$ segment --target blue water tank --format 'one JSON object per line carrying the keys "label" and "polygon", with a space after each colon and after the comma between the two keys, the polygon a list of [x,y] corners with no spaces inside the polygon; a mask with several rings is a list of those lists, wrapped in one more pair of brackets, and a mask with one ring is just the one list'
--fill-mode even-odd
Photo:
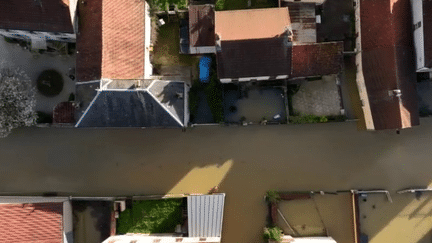
{"label": "blue water tank", "polygon": [[212,59],[208,56],[204,56],[200,58],[199,63],[199,78],[200,82],[204,83],[208,83],[210,80],[210,70]]}

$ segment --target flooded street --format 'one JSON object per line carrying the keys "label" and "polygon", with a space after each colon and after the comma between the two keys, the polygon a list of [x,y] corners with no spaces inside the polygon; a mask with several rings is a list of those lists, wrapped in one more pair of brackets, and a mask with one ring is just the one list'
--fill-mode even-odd
{"label": "flooded street", "polygon": [[92,129],[59,129],[35,128],[18,130],[5,139],[0,140],[1,167],[0,190],[5,194],[16,193],[39,194],[53,191],[68,195],[97,196],[134,195],[177,193],[207,193],[213,186],[220,185],[220,191],[226,194],[222,242],[262,242],[262,229],[266,223],[267,208],[263,198],[267,190],[291,191],[308,190],[388,189],[392,192],[406,187],[430,185],[432,178],[432,167],[430,163],[432,156],[432,119],[423,119],[419,127],[402,131],[399,136],[394,132],[375,132],[357,131],[357,125],[353,122],[305,125],[256,126],[244,127],[201,127],[189,128],[185,133],[178,129],[116,129],[112,130]]}

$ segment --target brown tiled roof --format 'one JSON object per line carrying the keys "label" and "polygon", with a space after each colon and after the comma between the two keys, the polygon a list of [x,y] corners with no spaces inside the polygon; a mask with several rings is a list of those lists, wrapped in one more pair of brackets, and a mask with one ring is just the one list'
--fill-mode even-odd
{"label": "brown tiled roof", "polygon": [[279,38],[259,39],[246,40],[226,41],[221,41],[221,49],[223,50],[217,52],[217,62],[218,76],[220,79],[227,78],[237,79],[235,78],[249,77],[270,76],[273,78],[278,75],[290,75],[291,71],[291,42],[287,46],[283,37]]}
{"label": "brown tiled roof", "polygon": [[[360,5],[361,35],[362,53],[362,60],[364,80],[369,99],[373,122],[376,130],[387,129],[395,129],[409,127],[419,124],[419,120],[416,87],[415,89],[416,81],[414,61],[414,53],[412,39],[412,29],[410,5],[409,0],[361,0]],[[400,99],[394,96],[390,96],[388,92],[396,89],[400,89],[402,95]]]}
{"label": "brown tiled roof", "polygon": [[289,13],[287,8],[267,8],[265,9],[239,10],[229,11],[216,11],[215,16],[215,32],[223,41],[236,40],[254,39],[273,38],[279,36],[286,31],[286,27],[290,27],[290,22]]}
{"label": "brown tiled roof", "polygon": [[61,102],[54,108],[53,115],[53,123],[74,123],[75,121],[74,115],[75,113],[75,108],[72,104],[71,102]]}
{"label": "brown tiled roof", "polygon": [[78,52],[77,63],[77,73],[78,81],[85,81],[96,80],[101,78],[118,79],[136,79],[144,77],[144,19],[145,6],[144,1],[138,0],[125,1],[117,0],[103,1],[101,0],[83,1],[79,1],[79,29],[80,33],[77,38],[77,48]]}
{"label": "brown tiled roof", "polygon": [[327,43],[320,43],[300,45],[293,45],[292,50],[292,77],[305,77],[323,75],[336,74],[340,72],[342,66],[343,58],[343,42],[329,42]]}
{"label": "brown tiled roof", "polygon": [[189,32],[190,46],[196,47],[203,46],[215,46],[215,13],[213,5],[190,5],[189,8]]}
{"label": "brown tiled roof", "polygon": [[33,204],[0,204],[0,236],[1,242],[7,243],[24,242],[53,243],[63,243],[63,203],[35,203]]}
{"label": "brown tiled roof", "polygon": [[101,78],[102,58],[102,0],[94,0],[90,1],[78,1],[78,14],[79,22],[77,38],[77,50],[76,69],[77,81],[79,82],[95,80],[99,80]]}
{"label": "brown tiled roof", "polygon": [[61,0],[2,0],[0,3],[0,29],[22,30],[37,31],[57,32],[74,33],[72,24],[68,5]]}
{"label": "brown tiled roof", "polygon": [[423,0],[423,24],[422,28],[423,28],[424,39],[423,44],[424,42],[425,62],[425,67],[432,67],[432,1],[430,0]]}

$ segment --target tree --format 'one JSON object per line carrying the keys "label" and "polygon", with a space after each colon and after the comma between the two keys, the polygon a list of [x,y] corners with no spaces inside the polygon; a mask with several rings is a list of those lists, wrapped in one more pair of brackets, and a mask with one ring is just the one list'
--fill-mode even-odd
{"label": "tree", "polygon": [[12,129],[23,126],[30,126],[34,125],[37,117],[35,110],[36,101],[35,96],[35,88],[33,87],[29,78],[23,71],[18,68],[14,68],[3,65],[5,64],[0,64],[0,137],[3,138],[9,135]]}
{"label": "tree", "polygon": [[183,9],[187,8],[187,5],[188,1],[186,0],[153,0],[150,2],[159,7],[159,9],[163,11],[163,10],[167,10],[170,4],[174,4],[177,5],[178,9]]}

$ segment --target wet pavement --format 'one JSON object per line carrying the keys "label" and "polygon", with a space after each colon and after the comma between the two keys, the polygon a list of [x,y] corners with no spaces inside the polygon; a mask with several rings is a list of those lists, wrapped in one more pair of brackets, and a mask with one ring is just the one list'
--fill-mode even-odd
{"label": "wet pavement", "polygon": [[[267,190],[291,191],[314,190],[339,190],[384,188],[393,191],[412,186],[428,186],[432,181],[432,168],[429,161],[432,156],[432,118],[421,119],[421,125],[412,129],[404,130],[398,136],[394,131],[378,132],[358,131],[355,122],[318,124],[265,126],[229,127],[195,127],[183,132],[179,129],[84,129],[62,128],[29,128],[16,130],[7,138],[0,140],[1,167],[0,190],[3,194],[21,193],[38,195],[44,192],[58,192],[62,195],[99,196],[162,194],[171,193],[205,193],[218,184],[220,191],[226,193],[226,200],[222,238],[223,242],[262,242],[262,230],[266,222],[267,208],[263,198]],[[373,234],[378,234],[380,230],[392,220],[394,215],[390,214],[382,219]],[[334,237],[338,243],[344,243],[344,227]]]}

